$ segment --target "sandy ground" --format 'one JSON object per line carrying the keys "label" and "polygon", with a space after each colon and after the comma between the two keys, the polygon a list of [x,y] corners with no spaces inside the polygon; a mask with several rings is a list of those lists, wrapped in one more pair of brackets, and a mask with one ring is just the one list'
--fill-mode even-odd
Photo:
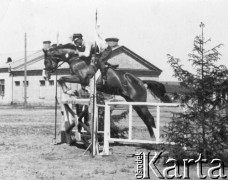
{"label": "sandy ground", "polygon": [[[10,179],[11,180],[27,180],[40,179],[47,180],[51,179],[62,180],[98,179],[105,180],[130,180],[135,179],[136,163],[136,157],[131,156],[138,152],[154,152],[154,148],[148,149],[137,146],[117,145],[111,147],[113,153],[111,156],[99,157],[92,158],[88,155],[83,155],[85,149],[81,147],[71,146],[66,144],[56,145],[51,144],[54,136],[54,109],[24,109],[18,108],[0,107],[0,180]],[[191,179],[197,179],[195,168],[192,171]],[[157,179],[151,171],[150,178],[153,179]],[[58,111],[58,121],[60,118],[60,111]]]}

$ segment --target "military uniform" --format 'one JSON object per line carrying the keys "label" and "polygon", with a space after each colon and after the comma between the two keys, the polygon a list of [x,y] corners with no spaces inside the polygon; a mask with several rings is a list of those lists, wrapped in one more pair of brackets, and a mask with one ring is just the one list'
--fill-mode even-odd
{"label": "military uniform", "polygon": [[102,54],[98,61],[98,65],[99,67],[101,72],[102,78],[103,79],[106,81],[107,81],[106,68],[105,63],[107,62],[111,55],[112,49],[109,45],[102,53]]}
{"label": "military uniform", "polygon": [[[73,40],[76,46],[76,50],[80,58],[87,60],[88,58],[90,61],[92,53],[91,53],[93,50],[94,48],[96,52],[96,49],[92,44],[88,43],[86,43],[82,41],[81,45],[77,45],[77,41],[78,39],[82,39],[82,34],[74,34],[72,39]],[[108,60],[111,56],[113,45],[112,47],[108,45],[108,47],[106,44],[106,49],[105,47],[102,53],[101,51],[101,56],[98,61],[98,68],[99,68],[101,72],[102,78],[104,81],[105,82],[107,81],[107,77],[106,66],[105,65]],[[117,41],[119,40],[115,38],[111,38],[113,41]],[[109,38],[105,40],[107,42],[110,38]]]}

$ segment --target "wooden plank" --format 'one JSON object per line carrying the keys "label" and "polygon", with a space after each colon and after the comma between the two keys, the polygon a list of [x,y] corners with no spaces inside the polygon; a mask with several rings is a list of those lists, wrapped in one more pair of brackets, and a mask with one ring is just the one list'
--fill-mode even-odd
{"label": "wooden plank", "polygon": [[89,98],[85,99],[80,99],[73,96],[62,100],[61,101],[62,104],[74,104],[89,105],[90,103],[90,99]]}
{"label": "wooden plank", "polygon": [[166,142],[160,142],[158,143],[155,139],[154,141],[150,140],[152,141],[148,140],[137,140],[131,139],[133,140],[125,139],[111,138],[108,139],[108,140],[110,143],[115,142],[119,142],[132,143],[147,144],[169,144]]}
{"label": "wooden plank", "polygon": [[181,105],[177,103],[156,103],[140,102],[124,102],[120,101],[122,102],[107,102],[108,105],[140,105],[153,106],[168,107],[176,107]]}
{"label": "wooden plank", "polygon": [[129,105],[129,128],[128,135],[129,133],[128,138],[130,141],[132,138],[132,111],[133,113],[132,105]]}
{"label": "wooden plank", "polygon": [[103,154],[105,155],[109,155],[109,147],[110,131],[110,106],[106,104],[105,105],[105,114],[104,129],[104,141]]}
{"label": "wooden plank", "polygon": [[160,106],[157,106],[157,121],[156,134],[156,140],[158,144],[160,141]]}

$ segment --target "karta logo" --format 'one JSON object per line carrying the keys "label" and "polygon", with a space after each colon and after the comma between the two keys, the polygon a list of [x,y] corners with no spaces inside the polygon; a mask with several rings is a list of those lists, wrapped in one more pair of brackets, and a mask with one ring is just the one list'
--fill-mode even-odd
{"label": "karta logo", "polygon": [[207,172],[207,175],[203,174],[203,168],[202,164],[207,163],[207,159],[203,159],[201,154],[200,153],[198,159],[194,160],[195,159],[183,159],[183,173],[180,173],[180,164],[176,159],[170,158],[166,161],[166,165],[169,167],[165,167],[162,171],[158,169],[157,165],[156,167],[156,161],[157,163],[160,157],[161,159],[162,152],[158,153],[155,152],[155,154],[150,160],[150,153],[149,151],[147,155],[143,152],[141,152],[136,154],[137,159],[136,161],[137,165],[136,176],[137,179],[150,179],[150,172],[152,172],[157,178],[164,179],[171,179],[175,178],[180,179],[190,179],[189,174],[189,166],[193,164],[196,164],[197,168],[197,174],[198,178],[202,179],[206,179],[208,177],[207,176],[212,179],[216,179],[221,178],[225,179],[228,177],[227,176],[224,172],[224,165],[223,161],[220,160],[222,159],[213,159],[210,163],[215,166],[210,167]]}

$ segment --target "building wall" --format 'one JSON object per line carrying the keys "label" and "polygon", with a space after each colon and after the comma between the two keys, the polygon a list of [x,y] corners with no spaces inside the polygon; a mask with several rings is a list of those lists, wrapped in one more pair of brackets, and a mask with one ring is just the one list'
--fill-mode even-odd
{"label": "building wall", "polygon": [[[49,81],[45,81],[45,85],[41,85],[40,81],[44,81],[43,76],[27,76],[28,85],[27,90],[27,100],[28,104],[35,105],[54,105],[55,101],[55,86],[56,82],[55,80],[55,76],[52,76],[50,80],[54,82],[55,83],[51,85],[50,86]],[[0,96],[0,105],[5,104],[11,104],[11,102],[15,103],[16,104],[23,104],[24,102],[24,87],[23,83],[24,79],[24,76],[16,76],[14,77],[10,76],[8,72],[6,73],[0,73],[1,77],[0,79],[4,79],[5,81],[5,92],[4,96]],[[147,92],[148,96],[147,97],[147,101],[150,102],[157,102],[157,100],[148,90]],[[68,83],[67,85],[73,90],[78,90],[81,86],[78,84],[72,84]],[[57,86],[57,92],[58,100],[60,100],[62,95],[62,91],[60,87],[61,86]],[[158,78],[150,77],[151,78],[145,77],[140,78],[143,79],[158,80]],[[116,96],[116,99],[120,100],[124,100],[121,96]],[[62,76],[58,75],[58,79]],[[16,83],[20,82],[20,85],[16,84]]]}
{"label": "building wall", "polygon": [[[52,85],[49,84],[49,81],[45,81],[45,85],[41,85],[40,81],[44,81],[43,76],[27,76],[28,85],[27,88],[27,100],[28,104],[35,105],[54,105],[55,101],[55,86],[56,82],[55,80],[55,76],[51,76],[51,80],[55,83]],[[23,76],[19,76],[13,77],[13,83],[12,80],[12,76],[9,77],[9,73],[5,73],[3,77],[1,72],[1,78],[2,80],[4,76],[5,82],[5,93],[4,97],[0,96],[0,105],[9,104],[12,102],[16,104],[23,104],[24,102],[24,86],[23,84],[24,78]],[[62,92],[60,86],[58,84],[57,89],[57,95],[59,101],[63,93]],[[81,87],[79,86],[81,85],[67,84],[68,86],[74,90],[76,90]],[[20,85],[16,85],[16,82],[20,82]],[[58,76],[58,80],[60,77],[62,76]]]}
{"label": "building wall", "polygon": [[7,72],[5,73],[0,73],[0,80],[4,80],[5,86],[5,91],[4,95],[1,95],[0,98],[0,103],[3,104],[10,104],[10,103],[12,100],[12,76],[9,76],[11,75]]}

